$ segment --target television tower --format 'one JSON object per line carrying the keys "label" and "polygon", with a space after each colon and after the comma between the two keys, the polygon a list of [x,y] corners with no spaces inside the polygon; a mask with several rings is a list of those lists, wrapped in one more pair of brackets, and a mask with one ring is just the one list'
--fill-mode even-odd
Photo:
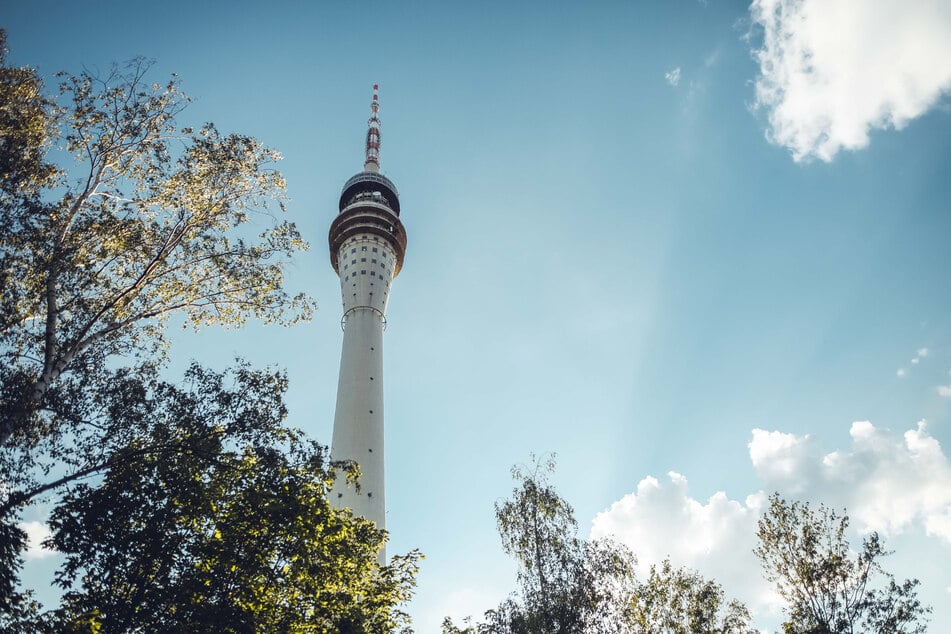
{"label": "television tower", "polygon": [[386,325],[385,313],[392,281],[399,272],[403,263],[407,239],[405,230],[400,220],[400,203],[395,185],[379,172],[380,131],[378,85],[374,84],[366,141],[364,169],[345,183],[339,200],[339,212],[329,229],[330,262],[340,278],[343,306],[342,327],[344,331],[331,450],[331,460],[352,460],[360,466],[359,492],[340,477],[331,492],[331,502],[339,508],[350,507],[356,515],[374,521],[379,529],[385,527],[383,360],[383,335]]}

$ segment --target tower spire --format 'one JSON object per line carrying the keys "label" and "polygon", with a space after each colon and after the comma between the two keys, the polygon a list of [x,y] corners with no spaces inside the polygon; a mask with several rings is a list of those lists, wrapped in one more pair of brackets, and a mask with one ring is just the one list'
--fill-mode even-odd
{"label": "tower spire", "polygon": [[371,116],[368,122],[368,128],[366,140],[366,156],[364,166],[364,171],[374,173],[379,172],[380,128],[380,121],[378,117],[379,107],[378,88],[378,84],[373,84],[373,96],[371,104]]}

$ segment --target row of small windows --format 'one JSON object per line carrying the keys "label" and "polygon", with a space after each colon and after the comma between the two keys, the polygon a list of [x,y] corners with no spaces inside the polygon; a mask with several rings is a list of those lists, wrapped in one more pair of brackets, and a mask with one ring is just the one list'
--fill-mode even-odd
{"label": "row of small windows", "polygon": [[381,252],[386,257],[388,241],[374,235],[364,235],[350,240],[342,246],[344,254],[349,247],[351,255],[356,253],[357,249],[364,251],[372,250],[373,253]]}
{"label": "row of small windows", "polygon": [[[361,246],[360,249],[363,252],[369,251],[367,246]],[[379,251],[378,247],[371,247],[373,253],[378,253]],[[357,252],[357,248],[353,247],[350,251],[351,254],[355,254]],[[380,257],[386,258],[386,253],[385,249]]]}
{"label": "row of small windows", "polygon": [[[371,258],[371,264],[377,264],[377,258]],[[350,261],[350,264],[356,264],[357,262],[356,257]],[[368,258],[363,257],[359,259],[362,262],[366,262]],[[386,267],[386,263],[381,261],[380,266],[384,268]],[[344,269],[347,269],[349,265],[345,263]]]}
{"label": "row of small windows", "polygon": [[[348,280],[352,276],[356,279],[357,272],[355,271],[351,274],[345,276],[344,281]],[[377,277],[377,273],[374,271],[370,271],[369,274],[372,277]],[[362,269],[360,272],[361,275],[366,275],[368,270]],[[380,273],[379,276],[381,279],[385,280],[383,273]]]}
{"label": "row of small windows", "polygon": [[[378,274],[380,278],[386,277],[390,277],[391,273],[387,267],[381,265],[381,269]],[[345,276],[347,270],[349,265],[345,265],[344,268]],[[349,274],[351,275],[356,275],[356,266],[354,271]],[[361,269],[363,272],[363,274],[366,274],[367,269]],[[377,275],[376,271],[371,271],[371,274]],[[366,267],[366,264],[362,265]],[[344,278],[347,279],[347,277]]]}

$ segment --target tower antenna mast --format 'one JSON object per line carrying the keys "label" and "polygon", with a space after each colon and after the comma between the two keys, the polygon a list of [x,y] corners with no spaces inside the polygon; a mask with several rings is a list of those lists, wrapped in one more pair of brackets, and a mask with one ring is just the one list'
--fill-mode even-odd
{"label": "tower antenna mast", "polygon": [[379,109],[378,84],[373,84],[373,96],[371,104],[371,116],[368,122],[368,128],[366,140],[366,156],[364,166],[364,170],[368,172],[379,172],[380,132],[380,121],[378,117]]}

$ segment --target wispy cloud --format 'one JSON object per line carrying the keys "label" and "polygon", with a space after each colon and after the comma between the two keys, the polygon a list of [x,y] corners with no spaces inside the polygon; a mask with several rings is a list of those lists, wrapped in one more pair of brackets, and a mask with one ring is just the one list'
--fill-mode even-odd
{"label": "wispy cloud", "polygon": [[672,70],[666,73],[665,74],[665,78],[668,84],[674,87],[678,86],[681,78],[681,68],[677,67]]}
{"label": "wispy cloud", "polygon": [[939,396],[951,398],[951,384],[946,386],[938,386],[937,389]]}
{"label": "wispy cloud", "polygon": [[[908,362],[912,365],[919,365],[922,359],[928,356],[929,350],[927,347],[917,349],[916,355]],[[900,378],[907,375],[907,369],[903,367],[904,368],[899,368],[896,372],[896,376]]]}
{"label": "wispy cloud", "polygon": [[934,106],[951,85],[951,11],[942,1],[866,0],[753,0],[750,8],[751,22],[762,34],[761,48],[752,51],[761,69],[755,83],[755,106],[769,112],[768,140],[788,148],[796,161],[815,158],[830,162],[841,149],[854,150],[868,146],[870,129],[901,128]]}

